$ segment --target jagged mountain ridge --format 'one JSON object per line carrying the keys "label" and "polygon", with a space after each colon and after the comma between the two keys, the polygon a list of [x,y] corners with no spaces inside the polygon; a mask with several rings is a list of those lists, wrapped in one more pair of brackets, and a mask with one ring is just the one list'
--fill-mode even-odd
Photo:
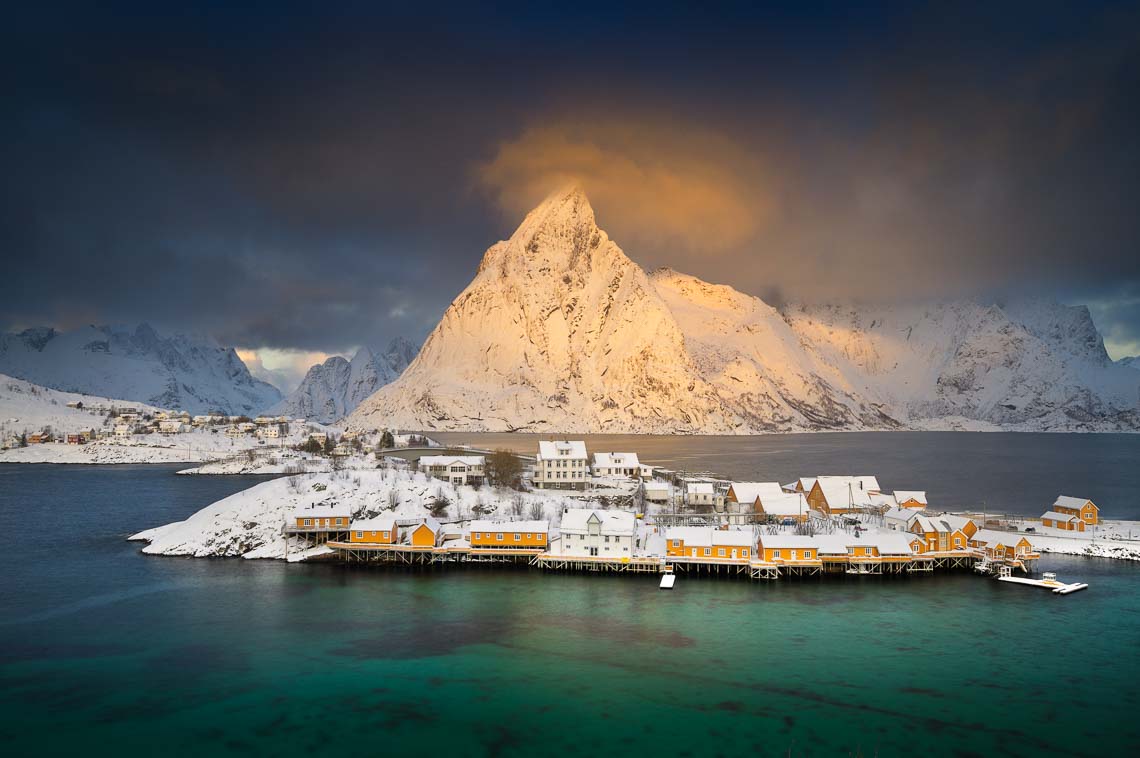
{"label": "jagged mountain ridge", "polygon": [[779,311],[755,297],[666,269],[647,275],[596,225],[588,200],[578,188],[569,188],[551,196],[530,213],[510,238],[489,248],[472,283],[455,299],[405,374],[360,405],[347,422],[355,427],[573,432],[744,433],[771,431],[968,427],[1026,429],[1137,429],[1138,386],[1134,373],[1111,364],[1086,309],[1034,302],[995,306],[963,301],[922,306],[865,307],[789,305]]}
{"label": "jagged mountain ridge", "polygon": [[68,331],[40,328],[0,335],[0,372],[53,389],[147,403],[151,405],[199,413],[217,409],[230,414],[256,413],[280,401],[281,393],[272,385],[254,378],[232,348],[221,347],[211,339],[179,334],[164,338],[145,322],[134,328],[90,326]]}
{"label": "jagged mountain ridge", "polygon": [[273,408],[269,412],[316,420],[322,423],[332,423],[346,416],[379,388],[395,380],[416,356],[417,347],[403,337],[396,337],[384,351],[374,351],[367,347],[360,348],[350,361],[340,356],[334,356],[310,368],[298,388]]}

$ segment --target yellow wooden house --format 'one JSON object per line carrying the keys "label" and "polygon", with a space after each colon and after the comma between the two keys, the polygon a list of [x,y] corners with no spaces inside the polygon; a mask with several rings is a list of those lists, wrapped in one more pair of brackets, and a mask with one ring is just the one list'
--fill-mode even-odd
{"label": "yellow wooden house", "polygon": [[427,517],[420,523],[412,527],[409,532],[410,543],[413,547],[422,548],[434,548],[440,543],[443,533],[442,525],[435,518]]}
{"label": "yellow wooden house", "polygon": [[1054,502],[1052,510],[1057,513],[1073,515],[1078,517],[1086,526],[1096,526],[1099,522],[1099,509],[1091,500],[1062,495]]}
{"label": "yellow wooden house", "polygon": [[378,545],[392,545],[398,541],[398,528],[394,517],[386,516],[379,516],[370,519],[362,520],[356,520],[351,523],[349,534],[349,542],[355,544]]}
{"label": "yellow wooden house", "polygon": [[471,522],[469,529],[469,542],[473,551],[510,551],[541,552],[548,547],[549,521],[541,520],[505,522],[478,520]]}

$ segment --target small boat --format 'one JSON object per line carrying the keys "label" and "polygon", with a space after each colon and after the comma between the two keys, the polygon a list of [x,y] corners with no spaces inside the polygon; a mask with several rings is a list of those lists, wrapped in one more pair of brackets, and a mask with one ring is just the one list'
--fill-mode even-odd
{"label": "small boat", "polygon": [[661,589],[673,589],[677,575],[670,573],[662,575],[659,587]]}

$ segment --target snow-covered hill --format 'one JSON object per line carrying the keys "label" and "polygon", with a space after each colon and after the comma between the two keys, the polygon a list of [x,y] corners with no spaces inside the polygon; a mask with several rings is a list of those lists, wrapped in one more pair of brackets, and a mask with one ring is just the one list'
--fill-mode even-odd
{"label": "snow-covered hill", "polygon": [[233,349],[219,346],[210,339],[184,336],[161,337],[147,323],[132,329],[91,326],[64,332],[48,328],[29,329],[17,334],[0,334],[0,372],[54,389],[123,399],[196,413],[218,410],[228,414],[255,414],[280,401],[280,392],[270,384],[254,379]]}
{"label": "snow-covered hill", "polygon": [[455,299],[404,375],[362,403],[346,422],[350,428],[375,429],[385,425],[414,429],[516,430],[565,432],[751,433],[765,431],[925,428],[1002,428],[1020,430],[1140,430],[1140,383],[1134,370],[1112,364],[1087,310],[1038,301],[996,305],[960,301],[916,306],[788,306],[780,311],[750,295],[665,269],[648,276],[597,226],[588,200],[578,188],[569,188],[552,195],[528,215],[510,239],[488,248],[474,281]]}
{"label": "snow-covered hill", "polygon": [[317,420],[323,423],[331,423],[348,415],[364,400],[381,387],[393,382],[416,356],[417,348],[405,338],[394,338],[384,352],[376,352],[366,347],[360,349],[350,361],[338,356],[331,357],[323,363],[312,366],[297,389],[268,412]]}

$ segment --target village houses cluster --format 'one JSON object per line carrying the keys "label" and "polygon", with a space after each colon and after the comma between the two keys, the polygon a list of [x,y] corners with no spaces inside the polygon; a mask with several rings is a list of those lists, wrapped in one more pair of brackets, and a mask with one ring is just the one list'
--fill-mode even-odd
{"label": "village houses cluster", "polygon": [[[597,452],[590,457],[583,441],[541,441],[528,477],[534,489],[559,490],[572,498],[589,500],[591,492],[623,486],[641,494],[631,508],[563,507],[558,520],[508,520],[377,517],[357,520],[347,507],[324,504],[292,513],[286,532],[322,539],[349,558],[387,553],[476,558],[499,555],[575,564],[594,561],[613,564],[737,566],[771,577],[789,573],[841,570],[856,573],[927,570],[942,566],[1024,566],[1039,557],[1026,534],[1002,529],[981,519],[933,510],[923,490],[884,491],[874,475],[824,475],[798,478],[790,483],[726,481],[703,475],[691,476],[643,464],[633,452]],[[424,455],[417,460],[420,472],[456,485],[479,485],[485,482],[487,461],[483,455]],[[1098,509],[1090,500],[1061,496],[1042,518],[1043,526],[1080,529],[1097,524]]]}

